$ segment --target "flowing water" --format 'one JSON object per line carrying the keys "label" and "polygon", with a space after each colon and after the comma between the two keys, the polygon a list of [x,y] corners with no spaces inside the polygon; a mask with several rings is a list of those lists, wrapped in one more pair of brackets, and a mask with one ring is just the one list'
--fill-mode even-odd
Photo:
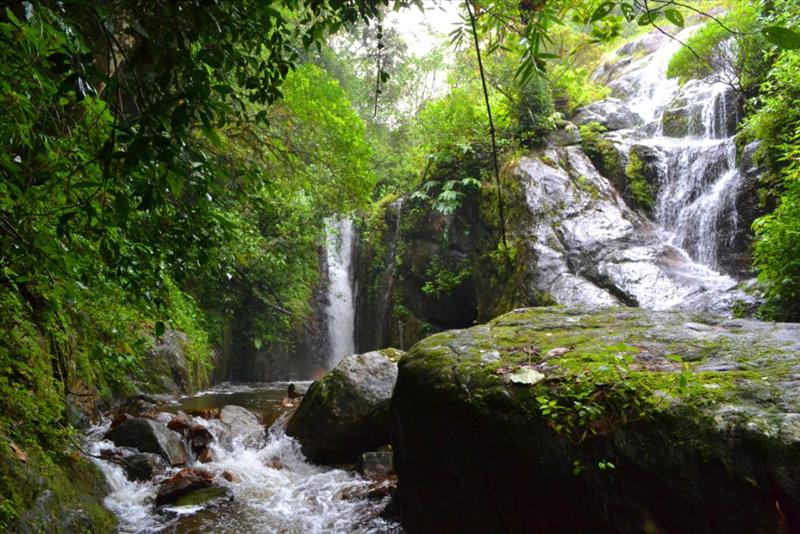
{"label": "flowing water", "polygon": [[327,309],[329,342],[330,350],[328,361],[329,368],[333,368],[344,356],[355,353],[355,322],[354,287],[352,263],[354,243],[353,224],[351,219],[338,219],[330,225],[326,247],[326,254],[328,270],[328,305]]}
{"label": "flowing water", "polygon": [[[127,534],[162,533],[218,533],[222,534],[277,533],[391,533],[400,531],[399,524],[379,518],[379,513],[387,503],[387,498],[370,500],[366,494],[371,484],[353,472],[313,465],[304,458],[297,443],[283,432],[285,413],[282,403],[287,383],[221,386],[209,391],[177,400],[163,408],[170,413],[236,404],[244,406],[267,420],[276,420],[268,431],[260,424],[235,431],[217,419],[193,418],[192,422],[206,427],[215,438],[211,446],[215,458],[209,463],[189,462],[192,466],[204,468],[214,474],[216,482],[230,490],[233,500],[205,506],[168,506],[157,509],[153,503],[157,490],[156,482],[133,482],[127,479],[121,467],[115,463],[99,459],[94,460],[104,472],[112,490],[104,504],[120,518],[119,532]],[[90,452],[96,455],[115,446],[103,438],[111,423],[105,421],[88,432]],[[231,480],[222,478],[225,472]]]}
{"label": "flowing water", "polygon": [[[735,137],[737,105],[735,94],[728,85],[710,80],[691,80],[682,86],[667,77],[667,65],[681,43],[653,33],[622,46],[595,75],[612,89],[614,98],[595,103],[575,118],[583,123],[596,120],[608,124],[609,131],[600,137],[614,144],[624,169],[634,153],[647,161],[655,204],[650,217],[628,205],[608,178],[601,175],[578,145],[548,147],[543,158],[522,158],[517,173],[524,183],[533,223],[529,231],[535,254],[535,289],[550,295],[560,304],[599,306],[623,304],[659,309],[680,308],[730,314],[733,307],[754,302],[724,270],[738,229],[737,198],[744,177],[737,166]],[[688,29],[677,36],[683,42],[694,29]]]}

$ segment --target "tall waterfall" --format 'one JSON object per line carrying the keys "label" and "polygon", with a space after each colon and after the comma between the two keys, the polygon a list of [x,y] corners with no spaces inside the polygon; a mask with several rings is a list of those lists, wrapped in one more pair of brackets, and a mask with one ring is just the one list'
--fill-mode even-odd
{"label": "tall waterfall", "polygon": [[[743,176],[737,167],[735,142],[737,110],[735,93],[729,85],[713,80],[691,80],[681,87],[673,80],[667,78],[667,65],[681,44],[674,40],[638,62],[639,67],[624,76],[625,82],[635,89],[628,99],[628,107],[645,121],[645,126],[631,132],[620,132],[620,138],[653,148],[660,158],[659,183],[655,217],[660,226],[671,232],[670,241],[688,252],[694,260],[714,269],[721,269],[718,244],[725,243],[724,231],[732,236],[736,229],[737,219],[735,196]],[[678,38],[683,42],[693,29],[684,31]]]}
{"label": "tall waterfall", "polygon": [[355,313],[352,260],[354,244],[353,224],[351,219],[339,219],[329,223],[326,251],[329,278],[327,315],[328,319],[328,331],[330,351],[328,358],[328,367],[332,368],[345,356],[355,352]]}
{"label": "tall waterfall", "polygon": [[[533,248],[533,286],[563,305],[600,306],[623,304],[659,309],[678,308],[730,314],[732,309],[755,301],[738,288],[735,280],[723,272],[739,222],[735,206],[743,178],[737,166],[735,137],[737,104],[735,92],[726,85],[709,80],[692,80],[681,86],[666,76],[668,63],[681,44],[654,32],[624,45],[594,75],[611,88],[613,97],[594,103],[578,111],[573,119],[578,125],[597,121],[609,130],[599,136],[607,153],[609,143],[617,164],[604,177],[574,138],[565,133],[539,154],[522,158],[515,173],[524,185],[533,223],[527,231]],[[647,174],[635,179],[646,180],[655,201],[649,217],[624,201],[625,188],[632,185],[627,166],[635,154]],[[677,36],[684,43],[691,29]]]}

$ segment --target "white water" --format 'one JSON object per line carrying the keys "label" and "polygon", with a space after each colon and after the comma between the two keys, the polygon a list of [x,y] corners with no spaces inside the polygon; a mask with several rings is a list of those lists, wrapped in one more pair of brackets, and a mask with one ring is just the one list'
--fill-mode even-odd
{"label": "white water", "polygon": [[354,285],[352,267],[352,257],[354,245],[353,226],[351,219],[341,219],[333,222],[329,225],[328,237],[326,245],[326,252],[329,284],[328,291],[328,306],[326,311],[328,319],[328,331],[330,351],[328,359],[328,367],[333,368],[344,357],[355,352],[355,322]]}
{"label": "white water", "polygon": [[[370,483],[350,472],[313,465],[305,459],[297,443],[283,432],[283,420],[279,419],[266,434],[260,424],[246,434],[260,436],[254,440],[241,435],[232,435],[229,428],[218,420],[194,418],[193,423],[206,426],[215,438],[211,445],[214,457],[213,462],[190,464],[214,473],[216,484],[230,488],[234,501],[206,508],[200,506],[166,507],[156,510],[153,503],[157,490],[157,482],[133,482],[127,479],[120,465],[104,460],[94,460],[104,473],[112,490],[104,503],[119,519],[119,534],[135,534],[173,532],[206,532],[218,534],[301,533],[389,533],[401,531],[398,524],[381,519],[378,515],[389,499],[369,500],[363,494]],[[97,455],[104,449],[113,448],[113,443],[101,439],[111,425],[109,420],[89,431],[88,439],[91,453]],[[227,395],[227,391],[211,391],[204,395]],[[233,474],[232,483],[221,477],[224,472]]]}

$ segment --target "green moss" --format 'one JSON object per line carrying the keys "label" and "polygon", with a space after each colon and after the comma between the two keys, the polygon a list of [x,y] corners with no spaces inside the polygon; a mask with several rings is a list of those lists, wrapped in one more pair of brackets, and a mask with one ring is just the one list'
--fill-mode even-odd
{"label": "green moss", "polygon": [[628,163],[625,170],[625,173],[628,179],[628,184],[631,195],[639,206],[649,212],[653,210],[655,206],[655,201],[652,189],[645,175],[645,165],[636,152],[632,150],[630,153]]}

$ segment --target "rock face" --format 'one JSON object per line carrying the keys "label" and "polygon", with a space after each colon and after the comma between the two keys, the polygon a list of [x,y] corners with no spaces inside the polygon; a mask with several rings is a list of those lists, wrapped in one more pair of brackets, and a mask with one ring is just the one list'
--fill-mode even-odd
{"label": "rock face", "polygon": [[393,398],[395,468],[399,474],[398,501],[407,532],[791,532],[800,528],[800,327],[682,313],[616,308],[592,312],[554,308],[516,310],[482,326],[437,334],[418,343],[399,364],[399,375]]}
{"label": "rock face", "polygon": [[634,127],[641,126],[644,122],[641,117],[628,108],[623,101],[615,98],[610,98],[605,100],[597,101],[577,111],[574,122],[579,125],[587,124],[592,122],[596,122],[609,130],[629,129]]}
{"label": "rock face", "polygon": [[158,454],[173,466],[185,464],[188,460],[187,451],[179,435],[167,428],[164,424],[146,418],[132,418],[126,420],[111,430],[106,437],[118,446],[131,447],[135,448],[142,452]]}
{"label": "rock face", "polygon": [[186,358],[185,348],[189,340],[185,333],[174,330],[167,330],[153,349],[149,351],[145,360],[145,372],[147,379],[143,385],[147,390],[160,393],[187,393],[193,390],[189,368],[189,364]]}
{"label": "rock face", "polygon": [[355,462],[363,452],[373,450],[388,443],[390,439],[389,403],[397,376],[397,360],[402,353],[391,348],[346,357],[322,379],[312,384],[297,411],[289,421],[286,432],[300,442],[304,454],[313,462],[324,464]]}

